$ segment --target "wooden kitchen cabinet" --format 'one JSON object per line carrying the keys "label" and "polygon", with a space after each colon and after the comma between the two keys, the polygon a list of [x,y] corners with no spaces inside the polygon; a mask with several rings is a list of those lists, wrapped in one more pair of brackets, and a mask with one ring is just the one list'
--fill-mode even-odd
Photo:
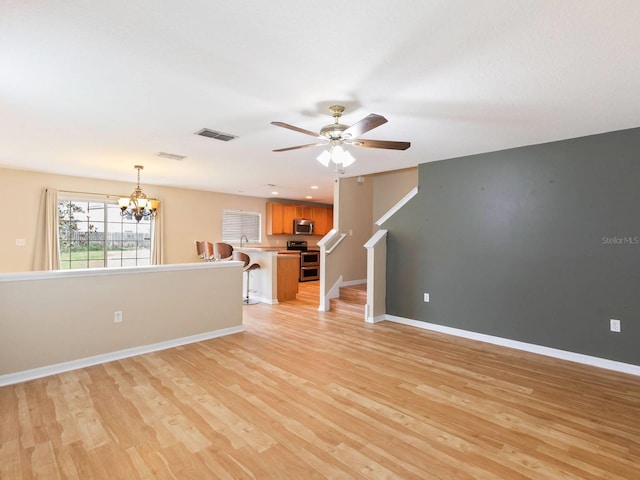
{"label": "wooden kitchen cabinet", "polygon": [[318,207],[308,206],[303,206],[302,209],[302,217],[299,218],[301,218],[315,220],[314,215],[314,209]]}
{"label": "wooden kitchen cabinet", "polygon": [[278,254],[277,259],[277,296],[278,302],[281,302],[289,300],[295,300],[298,291],[300,270],[300,256],[297,254]]}
{"label": "wooden kitchen cabinet", "polygon": [[332,207],[328,207],[325,211],[326,219],[326,224],[327,228],[325,234],[329,232],[333,228],[333,224],[334,212]]}
{"label": "wooden kitchen cabinet", "polygon": [[284,204],[277,203],[273,202],[268,202],[266,205],[266,231],[267,235],[276,235],[285,234],[284,227]]}
{"label": "wooden kitchen cabinet", "polygon": [[284,234],[289,234],[289,235],[293,234],[293,220],[300,217],[297,216],[299,207],[295,205],[289,204],[284,204]]}
{"label": "wooden kitchen cabinet", "polygon": [[292,205],[293,217],[295,219],[313,219],[312,214],[313,216],[313,212],[314,206],[298,205]]}
{"label": "wooden kitchen cabinet", "polygon": [[322,236],[326,235],[331,229],[333,226],[333,209],[325,207],[313,207],[313,213],[311,218],[315,221],[315,234]]}
{"label": "wooden kitchen cabinet", "polygon": [[300,218],[314,220],[315,224],[315,228],[314,235],[323,236],[333,227],[333,209],[330,207],[319,206],[301,205],[273,202],[266,202],[266,231],[267,235],[293,235],[293,219]]}

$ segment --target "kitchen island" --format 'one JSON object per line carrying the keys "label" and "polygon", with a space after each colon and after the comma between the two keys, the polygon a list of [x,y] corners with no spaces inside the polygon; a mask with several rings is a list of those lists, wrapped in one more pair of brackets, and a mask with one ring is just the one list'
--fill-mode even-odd
{"label": "kitchen island", "polygon": [[[249,296],[263,303],[274,304],[281,302],[295,299],[298,285],[300,265],[300,257],[299,252],[285,250],[281,247],[243,247],[234,249],[250,256],[251,263],[258,263],[260,268],[250,272],[250,289]],[[243,275],[243,291],[246,291],[246,275]]]}
{"label": "kitchen island", "polygon": [[277,255],[277,296],[279,302],[295,300],[298,290],[300,266],[300,255],[296,252],[281,253]]}

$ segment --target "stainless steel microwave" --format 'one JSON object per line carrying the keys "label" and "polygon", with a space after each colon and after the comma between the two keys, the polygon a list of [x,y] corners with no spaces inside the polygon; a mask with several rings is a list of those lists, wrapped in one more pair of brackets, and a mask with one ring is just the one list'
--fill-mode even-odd
{"label": "stainless steel microwave", "polygon": [[314,220],[304,219],[299,218],[293,220],[293,233],[297,235],[313,235],[314,231]]}

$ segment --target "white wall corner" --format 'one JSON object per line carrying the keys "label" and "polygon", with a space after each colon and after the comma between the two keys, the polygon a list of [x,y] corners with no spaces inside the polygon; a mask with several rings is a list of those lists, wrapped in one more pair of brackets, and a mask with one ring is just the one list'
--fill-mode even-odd
{"label": "white wall corner", "polygon": [[384,315],[374,316],[367,315],[366,319],[365,319],[367,323],[369,323],[373,324],[381,322],[387,320],[385,313]]}

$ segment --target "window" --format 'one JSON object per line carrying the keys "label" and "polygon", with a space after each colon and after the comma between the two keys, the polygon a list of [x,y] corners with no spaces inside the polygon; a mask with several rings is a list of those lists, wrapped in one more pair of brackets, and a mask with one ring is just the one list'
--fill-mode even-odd
{"label": "window", "polygon": [[222,242],[235,243],[240,242],[241,235],[246,235],[247,239],[246,243],[261,243],[261,214],[258,212],[254,212],[224,209],[222,223]]}
{"label": "window", "polygon": [[145,217],[139,223],[130,216],[121,216],[118,204],[114,202],[85,200],[58,200],[58,230],[60,245],[60,269],[96,268],[101,267],[123,267],[143,265],[151,265],[151,241],[153,229],[153,220]]}

